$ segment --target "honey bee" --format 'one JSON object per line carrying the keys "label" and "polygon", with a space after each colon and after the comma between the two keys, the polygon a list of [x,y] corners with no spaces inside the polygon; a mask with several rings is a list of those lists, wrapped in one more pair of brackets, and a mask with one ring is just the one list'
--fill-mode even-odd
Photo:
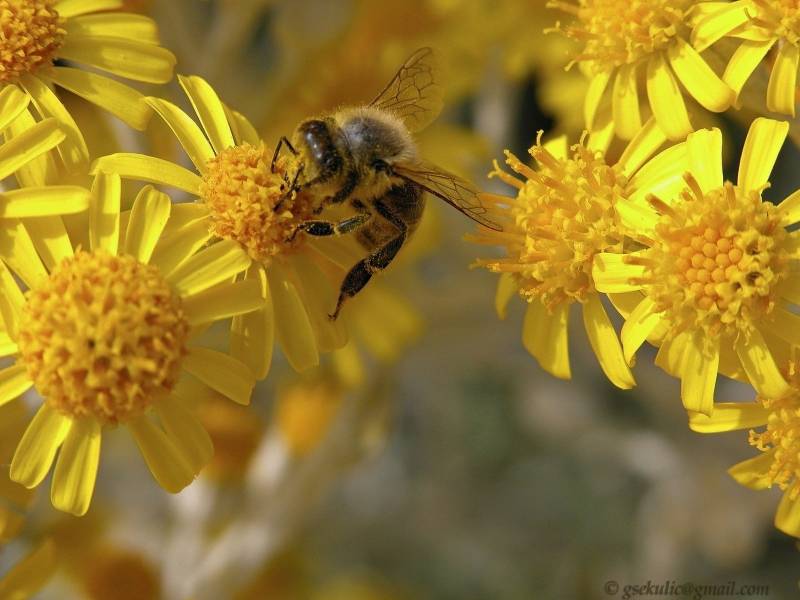
{"label": "honey bee", "polygon": [[385,88],[367,105],[342,108],[330,114],[305,120],[295,129],[290,142],[284,135],[276,148],[272,168],[283,146],[296,156],[298,167],[288,192],[306,193],[319,202],[317,214],[328,206],[347,203],[354,209],[354,214],[337,222],[322,220],[308,220],[299,225],[292,238],[300,232],[313,236],[353,234],[368,254],[351,268],[342,282],[336,307],[329,317],[336,320],[344,302],[362,290],[374,274],[389,265],[417,227],[424,209],[426,192],[447,202],[478,223],[495,230],[502,230],[500,226],[488,218],[475,187],[465,180],[423,160],[419,155],[412,133],[421,130],[437,117],[443,106],[442,90],[437,81],[435,57],[431,48],[420,48],[408,58]]}

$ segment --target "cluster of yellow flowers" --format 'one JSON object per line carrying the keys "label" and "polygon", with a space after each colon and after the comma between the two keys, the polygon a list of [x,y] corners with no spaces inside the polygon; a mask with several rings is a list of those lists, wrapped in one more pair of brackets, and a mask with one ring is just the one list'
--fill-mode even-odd
{"label": "cluster of yellow flowers", "polygon": [[[735,480],[756,490],[776,486],[785,491],[774,521],[778,529],[800,538],[800,383],[797,350],[800,345],[800,231],[800,189],[781,201],[769,197],[769,178],[791,126],[781,115],[794,116],[800,55],[800,7],[795,0],[739,0],[727,3],[683,0],[552,0],[547,5],[567,18],[550,33],[574,39],[576,50],[570,61],[589,78],[584,104],[585,136],[571,146],[565,136],[537,142],[529,151],[537,166],[530,167],[509,152],[505,158],[511,173],[496,165],[491,175],[516,188],[516,199],[486,193],[485,200],[504,232],[478,231],[475,242],[506,249],[503,257],[480,260],[478,264],[500,274],[496,303],[498,315],[504,319],[508,302],[516,293],[528,303],[522,334],[523,344],[544,369],[560,378],[569,379],[568,318],[572,304],[581,306],[585,330],[603,371],[614,385],[624,389],[636,385],[631,369],[645,340],[658,348],[655,363],[681,381],[681,396],[692,430],[705,433],[749,429],[749,442],[760,454],[730,469]],[[695,130],[691,122],[744,105],[754,114],[740,157],[736,184],[723,177],[723,139],[719,128]],[[755,390],[754,402],[715,402],[714,388],[719,374],[750,384]],[[624,318],[618,335],[606,310],[609,303]],[[749,106],[744,97],[758,95],[758,105]],[[620,152],[616,147],[618,138],[628,143]]]}

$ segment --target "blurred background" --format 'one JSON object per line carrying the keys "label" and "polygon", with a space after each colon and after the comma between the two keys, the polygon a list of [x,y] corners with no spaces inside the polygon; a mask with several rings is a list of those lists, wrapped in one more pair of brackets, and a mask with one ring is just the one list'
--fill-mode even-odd
{"label": "blurred background", "polygon": [[[24,552],[27,541],[51,535],[60,551],[57,577],[37,596],[46,599],[250,598],[349,600],[606,599],[606,581],[621,585],[688,581],[700,585],[768,585],[770,600],[798,597],[798,547],[771,526],[779,491],[755,493],[736,485],[725,470],[752,453],[744,434],[702,437],[689,431],[679,397],[679,383],[654,367],[646,349],[635,372],[638,388],[619,392],[603,377],[580,327],[572,327],[573,381],[558,381],[542,371],[521,345],[522,301],[514,301],[505,322],[493,311],[497,275],[467,267],[491,251],[462,241],[473,225],[460,214],[431,200],[416,240],[370,292],[344,309],[353,342],[310,373],[296,374],[279,356],[248,410],[213,401],[200,408],[218,451],[213,465],[190,488],[172,498],[156,486],[125,434],[107,437],[94,503],[87,518],[76,519],[54,514],[44,492],[36,498],[21,541],[10,544],[0,560],[9,563]],[[445,69],[446,111],[418,140],[425,156],[497,193],[512,194],[485,177],[505,147],[524,158],[539,129],[580,137],[584,80],[578,69],[566,70],[570,44],[557,33],[543,34],[560,16],[539,0],[129,0],[127,9],[152,15],[160,24],[163,44],[178,56],[178,73],[202,75],[273,144],[307,116],[372,99],[408,55],[420,46],[434,46]],[[185,161],[156,122],[141,139],[107,117],[87,112],[84,125],[94,156],[138,144]],[[798,187],[796,150],[786,143],[773,198]],[[723,381],[717,396],[728,401],[750,399],[748,389]],[[185,105],[177,84],[149,91]],[[734,145],[741,142],[743,128],[734,121],[720,121]]]}

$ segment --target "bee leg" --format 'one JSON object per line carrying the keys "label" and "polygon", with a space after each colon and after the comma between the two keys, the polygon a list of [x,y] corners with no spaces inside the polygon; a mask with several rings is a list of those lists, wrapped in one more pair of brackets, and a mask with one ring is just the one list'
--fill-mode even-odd
{"label": "bee leg", "polygon": [[298,188],[297,183],[300,175],[303,171],[305,165],[300,164],[296,172],[292,181],[287,190],[283,193],[274,207],[273,210],[276,211],[280,210],[283,203]]}
{"label": "bee leg", "polygon": [[296,156],[297,152],[286,136],[281,136],[275,149],[271,163],[270,169],[271,173],[275,173],[275,165],[281,149],[284,144],[285,144],[292,154]]}
{"label": "bee leg", "polygon": [[289,242],[293,241],[298,232],[302,230],[313,236],[323,236],[340,235],[349,233],[361,227],[369,221],[372,216],[368,211],[361,212],[356,215],[337,222],[318,220],[311,220],[303,222],[296,228],[288,239]]}

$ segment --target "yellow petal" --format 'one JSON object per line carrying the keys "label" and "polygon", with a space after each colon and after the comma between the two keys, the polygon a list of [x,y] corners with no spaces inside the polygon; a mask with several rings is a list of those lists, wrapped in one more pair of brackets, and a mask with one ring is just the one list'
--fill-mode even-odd
{"label": "yellow petal", "polygon": [[103,249],[114,256],[118,252],[121,191],[121,181],[119,175],[99,172],[93,182],[89,215],[90,221],[89,230],[91,250]]}
{"label": "yellow petal", "polygon": [[191,467],[194,473],[199,473],[202,468],[208,464],[214,453],[213,443],[208,433],[195,415],[183,405],[180,399],[174,396],[169,396],[160,400],[154,405],[160,420],[172,443],[181,456]]}
{"label": "yellow petal", "polygon": [[89,152],[82,134],[79,128],[70,114],[55,94],[40,78],[30,74],[23,74],[19,80],[20,84],[30,96],[33,103],[40,115],[44,118],[55,118],[66,135],[62,144],[58,146],[58,151],[69,172],[83,173],[87,170],[89,163]]}
{"label": "yellow petal", "polygon": [[217,154],[234,145],[233,135],[227,120],[223,105],[213,88],[202,78],[195,76],[178,76],[179,81],[190,100],[212,146]]}
{"label": "yellow petal", "polygon": [[208,161],[214,157],[214,151],[203,133],[194,121],[182,110],[175,105],[160,98],[148,97],[146,101],[161,117],[173,132],[192,162],[200,173],[206,173]]}
{"label": "yellow petal", "polygon": [[676,195],[685,188],[684,174],[689,168],[689,156],[687,144],[679,143],[667,148],[656,155],[637,171],[630,181],[628,187],[635,191],[628,197],[631,202],[647,206],[646,197],[650,194],[654,194],[667,203],[671,203]]}
{"label": "yellow petal", "polygon": [[297,371],[301,371],[319,365],[319,355],[312,325],[301,298],[294,284],[288,279],[283,270],[277,263],[273,263],[268,274],[269,287],[273,302],[275,316],[276,336],[287,359],[292,367]]}
{"label": "yellow petal", "polygon": [[[160,271],[165,277],[171,275],[177,267],[181,265],[205,245],[210,240],[212,236],[209,230],[209,225],[207,219],[202,219],[189,222],[177,229],[171,230],[160,238],[149,263],[158,267]],[[175,205],[172,210],[173,214],[180,205]],[[168,231],[171,223],[172,217],[167,224]]]}
{"label": "yellow petal", "polygon": [[689,426],[691,430],[701,433],[716,433],[755,428],[766,425],[770,411],[764,408],[761,404],[754,402],[747,403],[741,402],[716,403],[712,414],[707,415],[696,412],[689,413]]}
{"label": "yellow petal", "polygon": [[582,307],[584,325],[591,345],[605,374],[612,383],[622,389],[631,389],[635,384],[635,380],[624,358],[618,337],[598,295],[593,293]]}
{"label": "yellow petal", "polygon": [[[763,329],[795,346],[800,345],[800,316],[797,315],[781,307],[777,307],[771,314],[769,319],[763,322]],[[781,289],[791,291],[791,288],[788,289],[785,282]]]}
{"label": "yellow petal", "polygon": [[736,482],[753,490],[761,490],[768,489],[771,485],[772,480],[769,474],[774,458],[774,450],[762,453],[753,458],[741,462],[731,467],[728,472]]}
{"label": "yellow petal", "polygon": [[767,41],[745,41],[739,46],[730,59],[723,75],[723,79],[735,93],[738,96],[747,81],[775,43],[776,39],[771,39]]}
{"label": "yellow petal", "polygon": [[222,240],[192,256],[172,272],[167,278],[181,295],[188,295],[200,292],[226,280],[245,270],[251,263],[250,257],[237,243],[230,240]]}
{"label": "yellow petal", "polygon": [[678,78],[690,94],[706,109],[715,112],[721,112],[727,109],[733,102],[735,98],[735,93],[723,80],[718,77],[697,51],[681,38],[677,36],[668,50],[670,64]]}
{"label": "yellow petal", "polygon": [[569,141],[567,135],[563,134],[564,135],[559,135],[549,139],[542,144],[543,148],[546,150],[556,158],[560,160],[564,160],[568,158]]}
{"label": "yellow petal", "polygon": [[722,157],[722,136],[719,128],[701,129],[689,135],[686,142],[689,162],[689,169],[704,193],[721,188],[723,184]]}
{"label": "yellow petal", "polygon": [[655,54],[647,64],[647,90],[650,105],[656,120],[668,139],[677,141],[685,138],[692,130],[685,104],[676,80],[661,54]]}
{"label": "yellow petal", "polygon": [[163,431],[159,428],[146,417],[143,416],[127,424],[149,469],[160,486],[170,493],[178,493],[194,480],[196,472],[185,458]]}
{"label": "yellow petal", "polygon": [[252,145],[257,145],[262,141],[254,127],[246,117],[240,113],[225,106],[226,116],[237,144],[248,143]]}
{"label": "yellow petal", "polygon": [[512,297],[517,294],[518,288],[513,275],[509,273],[502,273],[499,279],[498,285],[495,298],[495,307],[498,317],[503,321],[507,315],[507,306]]}
{"label": "yellow petal", "polygon": [[159,46],[115,37],[82,35],[77,34],[66,37],[62,46],[59,50],[59,57],[94,67],[121,77],[149,83],[166,83],[171,81],[176,60],[174,55],[168,50]]}
{"label": "yellow petal", "polygon": [[638,133],[642,126],[639,108],[639,101],[637,89],[637,79],[636,64],[632,63],[618,68],[613,87],[612,100],[613,119],[616,126],[616,134],[623,139],[631,139]]}
{"label": "yellow petal", "polygon": [[28,108],[30,97],[14,84],[9,84],[4,86],[0,92],[0,130],[5,130],[9,125],[13,121]]}
{"label": "yellow petal", "polygon": [[70,428],[70,420],[44,403],[39,409],[26,430],[15,451],[10,470],[10,479],[28,488],[32,488],[40,484],[49,471],[58,449],[63,442]]}
{"label": "yellow petal", "polygon": [[159,41],[157,24],[152,19],[143,15],[116,12],[84,15],[69,19],[64,26],[68,37],[74,35],[107,36],[124,38],[144,43],[157,45]]}
{"label": "yellow petal", "polygon": [[677,336],[665,340],[660,347],[655,360],[655,364],[671,375],[680,377],[680,373],[684,354],[686,347],[690,340],[690,336],[689,332],[683,332]]}
{"label": "yellow petal", "polygon": [[151,186],[146,186],[141,189],[134,202],[127,227],[123,252],[136,258],[139,262],[148,263],[170,214],[171,202],[169,196],[157,190]]}
{"label": "yellow petal", "polygon": [[60,0],[53,6],[60,16],[66,19],[72,17],[95,12],[118,9],[123,7],[123,0]]}
{"label": "yellow petal", "polygon": [[47,583],[54,573],[58,565],[55,545],[50,539],[41,545],[11,568],[0,580],[0,598],[11,600],[25,600],[34,596]]}
{"label": "yellow petal", "polygon": [[638,238],[644,237],[651,240],[654,236],[654,232],[659,220],[659,215],[648,205],[641,202],[641,201],[619,201],[616,207],[618,215],[620,219],[620,223],[627,231],[631,237]]}
{"label": "yellow petal", "polygon": [[629,178],[668,140],[654,118],[650,118],[642,127],[636,135],[628,144],[625,149],[616,166],[625,176]]}
{"label": "yellow petal", "polygon": [[605,111],[602,115],[596,118],[594,129],[589,134],[586,144],[586,148],[595,153],[598,152],[605,156],[609,148],[615,137],[615,123],[609,111]]}
{"label": "yellow petal", "polygon": [[189,353],[183,363],[184,369],[211,388],[237,403],[244,405],[249,404],[252,391],[255,384],[255,378],[245,364],[227,354],[204,348],[194,347],[189,349]]}
{"label": "yellow petal", "polygon": [[796,537],[800,537],[800,499],[792,499],[790,492],[785,492],[779,504],[774,521],[775,527],[779,530],[789,535]]}
{"label": "yellow petal", "polygon": [[[18,348],[17,344],[13,341],[8,331],[0,331],[0,357],[5,357],[10,356],[18,352]],[[0,404],[5,403],[0,399]]]}
{"label": "yellow petal", "polygon": [[0,193],[0,218],[15,218],[73,214],[85,211],[89,205],[89,191],[83,187],[66,185],[18,189]]}
{"label": "yellow petal", "polygon": [[347,341],[347,333],[342,319],[333,321],[327,316],[335,305],[338,294],[322,271],[307,257],[302,255],[297,255],[291,258],[291,267],[287,265],[285,271],[290,274],[293,269],[295,276],[291,278],[300,296],[302,302],[305,307],[315,334],[317,348],[321,352],[328,352],[343,347]]}
{"label": "yellow petal", "polygon": [[[25,162],[18,167],[14,176],[22,187],[30,187],[41,186],[56,182],[61,175],[63,170],[60,165],[57,165],[55,160],[57,153],[46,151],[50,148],[43,148],[40,153],[29,156]],[[10,123],[5,134],[6,144],[0,145],[0,157],[5,156],[4,151],[5,145],[12,139],[24,134],[31,129],[37,127],[38,123],[29,111],[23,111],[14,121]],[[9,155],[17,159],[19,152],[13,150]],[[3,163],[0,159],[0,170],[3,170]],[[52,148],[56,145],[59,141],[53,141]]]}
{"label": "yellow petal", "polygon": [[331,353],[331,358],[337,375],[345,386],[349,388],[353,388],[361,386],[366,380],[366,368],[360,354],[356,343],[352,341],[344,347]]}
{"label": "yellow petal", "polygon": [[65,512],[78,516],[84,515],[88,510],[93,494],[99,461],[101,442],[101,427],[97,420],[92,417],[73,420],[56,462],[51,489],[51,501],[54,507]]}
{"label": "yellow petal", "polygon": [[754,328],[747,339],[741,334],[735,343],[735,350],[750,381],[760,395],[767,398],[778,398],[791,390],[784,379],[761,333]]}
{"label": "yellow petal", "polygon": [[33,382],[27,374],[27,370],[24,364],[18,363],[0,370],[0,406],[1,406],[15,399],[32,387]]}
{"label": "yellow petal", "polygon": [[126,153],[118,153],[99,158],[92,166],[91,172],[92,176],[101,171],[118,174],[122,178],[175,187],[197,195],[201,179],[197,174],[169,161],[145,155]]}
{"label": "yellow petal", "polygon": [[589,84],[584,101],[584,116],[586,127],[590,132],[593,129],[595,116],[600,103],[613,71],[601,73],[593,76]]}
{"label": "yellow petal", "polygon": [[780,45],[770,76],[767,91],[766,105],[769,111],[795,116],[795,106],[797,86],[797,72],[800,59],[800,48],[790,42]]}
{"label": "yellow petal", "polygon": [[233,283],[224,283],[194,295],[183,298],[183,308],[191,325],[198,325],[215,321],[246,313],[261,308],[264,303],[261,283],[255,279],[246,279]]}
{"label": "yellow petal", "polygon": [[103,75],[72,67],[54,67],[47,71],[47,77],[55,84],[79,96],[112,114],[136,130],[144,130],[152,114],[141,93],[131,87]]}
{"label": "yellow petal", "polygon": [[232,321],[231,328],[230,349],[231,355],[247,365],[256,378],[260,380],[266,377],[270,369],[273,352],[275,333],[274,311],[272,299],[263,267],[259,266],[251,266],[247,274],[247,280],[258,282],[261,294],[261,305],[258,310],[235,316]]}
{"label": "yellow petal", "polygon": [[749,2],[732,2],[700,18],[696,24],[691,36],[691,44],[698,52],[702,52],[737,28],[748,23],[751,18],[748,10],[750,6]]}
{"label": "yellow petal", "polygon": [[39,256],[26,228],[17,220],[6,220],[0,228],[0,253],[5,259],[6,264],[16,273],[29,288],[37,285],[48,277],[47,271]]}
{"label": "yellow petal", "polygon": [[636,308],[632,311],[622,327],[621,336],[622,344],[624,351],[624,357],[627,364],[633,365],[635,354],[644,342],[659,324],[663,318],[663,313],[655,312],[655,303],[649,298],[645,298],[640,300]]}
{"label": "yellow petal", "polygon": [[[397,294],[395,290],[383,286],[378,282],[373,282],[368,294],[360,295],[358,310],[352,313],[348,323],[353,332],[353,336],[359,339],[370,353],[382,362],[393,362],[398,360],[404,349],[421,334],[422,324],[418,312],[408,301]],[[389,320],[385,318],[385,314],[392,314],[393,318]]]}
{"label": "yellow petal", "polygon": [[25,298],[16,281],[9,271],[4,263],[0,261],[0,311],[6,329],[13,340],[17,340],[20,319],[22,310],[25,304]]}
{"label": "yellow petal", "polygon": [[27,218],[23,221],[33,243],[47,268],[52,271],[61,261],[74,255],[73,248],[62,219],[58,216],[48,216]]}
{"label": "yellow petal", "polygon": [[568,316],[570,304],[564,303],[560,304],[551,315],[540,301],[535,300],[529,303],[525,316],[523,326],[523,345],[528,351],[539,363],[544,370],[556,377],[564,379],[571,379],[568,346]]}
{"label": "yellow petal", "polygon": [[719,363],[719,338],[711,339],[701,332],[696,332],[686,345],[681,362],[681,395],[684,407],[689,411],[710,415],[714,407],[714,393]]}
{"label": "yellow petal", "polygon": [[595,257],[593,265],[592,276],[597,290],[606,293],[616,293],[633,291],[641,289],[641,285],[630,280],[644,276],[644,266],[627,264],[626,265],[624,255],[613,253],[598,253]]}
{"label": "yellow petal", "polygon": [[0,179],[4,179],[37,156],[54,148],[65,139],[64,130],[54,118],[43,120],[0,146]]}
{"label": "yellow petal", "polygon": [[738,185],[745,190],[752,190],[759,191],[768,183],[769,177],[781,148],[788,133],[789,127],[787,122],[759,117],[753,121],[748,132],[742,151],[738,174]]}

